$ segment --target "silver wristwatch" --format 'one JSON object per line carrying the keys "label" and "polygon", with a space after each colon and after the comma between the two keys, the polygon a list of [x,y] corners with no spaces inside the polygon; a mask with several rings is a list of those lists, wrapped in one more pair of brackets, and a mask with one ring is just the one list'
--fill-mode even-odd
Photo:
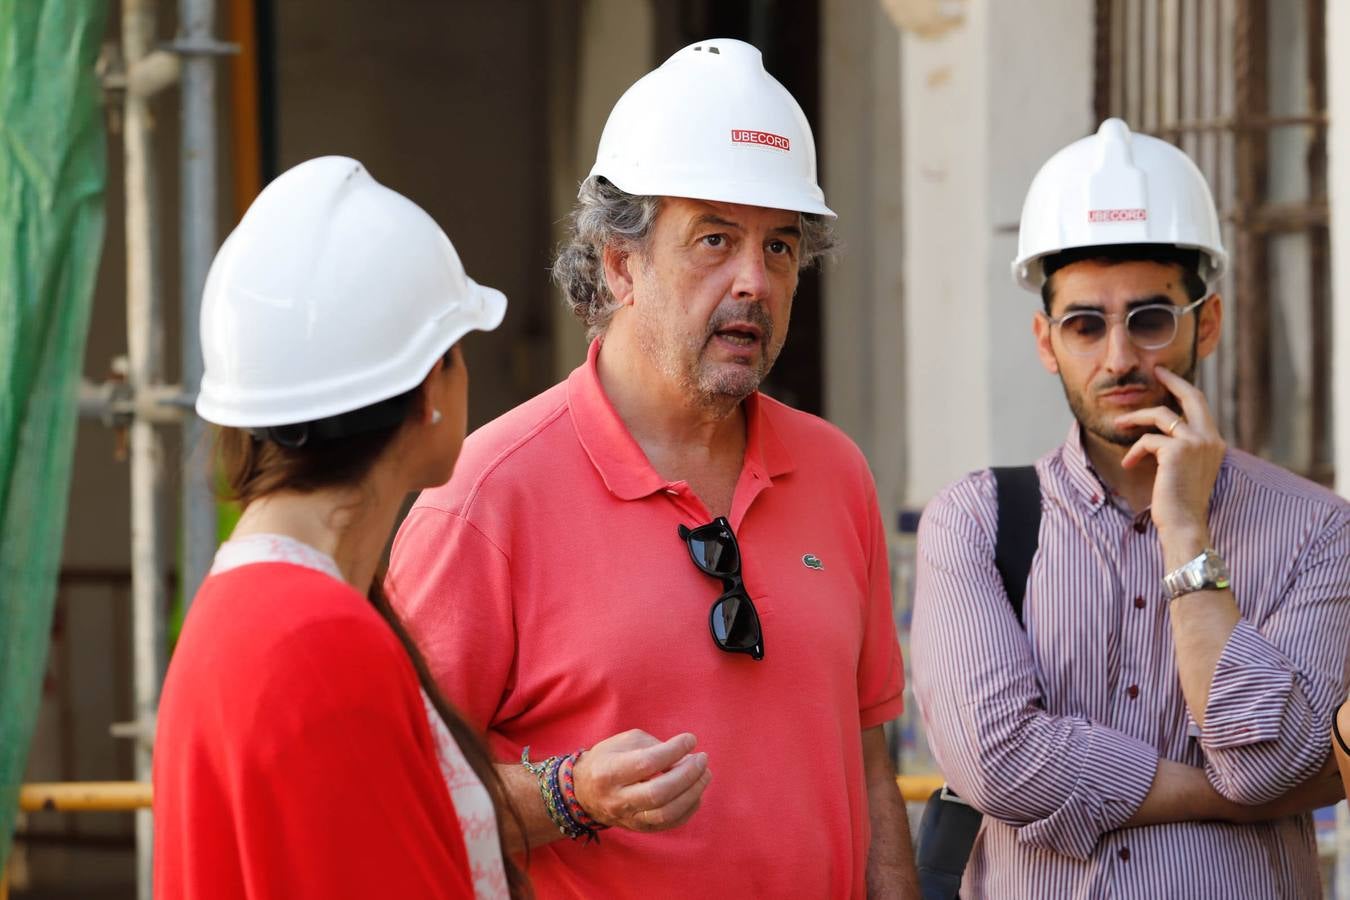
{"label": "silver wristwatch", "polygon": [[1213,548],[1205,548],[1199,555],[1174,571],[1164,576],[1163,583],[1171,601],[1185,594],[1202,590],[1224,590],[1230,586],[1230,573],[1226,564]]}

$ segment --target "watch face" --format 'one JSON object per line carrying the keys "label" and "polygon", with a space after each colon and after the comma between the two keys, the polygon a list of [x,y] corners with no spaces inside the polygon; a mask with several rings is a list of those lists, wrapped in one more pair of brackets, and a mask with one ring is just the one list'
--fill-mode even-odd
{"label": "watch face", "polygon": [[1230,578],[1229,571],[1225,563],[1217,554],[1210,552],[1205,555],[1204,567],[1205,581],[1219,589],[1226,589],[1229,585]]}
{"label": "watch face", "polygon": [[1193,591],[1209,589],[1225,590],[1230,587],[1230,576],[1228,568],[1216,551],[1206,548],[1202,554],[1166,577],[1165,584],[1173,597]]}

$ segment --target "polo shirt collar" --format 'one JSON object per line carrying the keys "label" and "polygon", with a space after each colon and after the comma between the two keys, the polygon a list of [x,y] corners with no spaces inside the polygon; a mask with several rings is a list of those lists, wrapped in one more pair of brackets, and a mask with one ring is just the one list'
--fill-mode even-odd
{"label": "polo shirt collar", "polygon": [[746,466],[755,466],[771,479],[787,474],[795,469],[795,462],[787,446],[780,437],[773,423],[774,406],[760,393],[756,392],[746,399],[745,406],[748,429],[747,435]]}
{"label": "polo shirt collar", "polygon": [[[591,343],[585,363],[572,372],[567,381],[569,411],[580,443],[611,493],[622,500],[636,500],[667,489],[671,486],[654,468],[611,403],[599,380],[597,362],[602,340],[598,338]],[[771,408],[756,392],[744,401],[747,423],[747,444],[743,468],[760,472],[770,480],[793,470],[795,465],[791,455],[771,422]]]}

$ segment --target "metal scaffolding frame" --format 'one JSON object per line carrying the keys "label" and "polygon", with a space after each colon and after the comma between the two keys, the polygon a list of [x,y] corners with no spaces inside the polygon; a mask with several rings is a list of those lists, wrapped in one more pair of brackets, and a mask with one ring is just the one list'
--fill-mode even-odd
{"label": "metal scaffolding frame", "polygon": [[[208,569],[216,544],[215,504],[199,454],[204,426],[192,410],[202,371],[197,318],[206,273],[216,248],[217,186],[216,57],[238,48],[215,40],[216,0],[178,0],[179,28],[175,41],[156,44],[157,0],[121,0],[121,47],[103,71],[105,89],[120,90],[125,186],[127,355],[112,365],[119,376],[101,384],[82,384],[80,414],[129,431],[134,721],[112,726],[114,735],[135,739],[135,778],[150,781],[156,710],[165,668],[168,549],[164,445],[159,429],[167,424],[181,427],[181,561],[177,580],[185,598],[190,598]],[[153,143],[155,126],[151,100],[175,83],[181,88],[180,209],[181,296],[180,384],[165,384],[164,311],[160,227],[157,219],[159,178]],[[151,898],[153,827],[149,809],[136,812],[138,896]]]}

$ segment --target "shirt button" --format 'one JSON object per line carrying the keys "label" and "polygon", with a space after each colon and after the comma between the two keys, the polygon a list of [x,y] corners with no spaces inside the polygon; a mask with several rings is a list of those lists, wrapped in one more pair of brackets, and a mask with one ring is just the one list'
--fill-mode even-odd
{"label": "shirt button", "polygon": [[1146,602],[1145,598],[1141,596],[1137,596],[1134,600],[1134,605],[1136,609],[1144,609],[1146,606]]}
{"label": "shirt button", "polygon": [[1117,854],[1119,859],[1127,862],[1130,858],[1130,851],[1128,847],[1123,847],[1118,850]]}
{"label": "shirt button", "polygon": [[1132,684],[1127,688],[1126,692],[1130,699],[1133,700],[1137,698],[1139,694],[1139,689],[1137,685]]}
{"label": "shirt button", "polygon": [[1091,494],[1090,503],[1094,505],[1098,503],[1100,499],[1099,495],[1095,494]]}
{"label": "shirt button", "polygon": [[1145,522],[1141,521],[1136,521],[1133,526],[1135,531],[1140,534],[1144,534],[1147,530],[1147,526]]}

